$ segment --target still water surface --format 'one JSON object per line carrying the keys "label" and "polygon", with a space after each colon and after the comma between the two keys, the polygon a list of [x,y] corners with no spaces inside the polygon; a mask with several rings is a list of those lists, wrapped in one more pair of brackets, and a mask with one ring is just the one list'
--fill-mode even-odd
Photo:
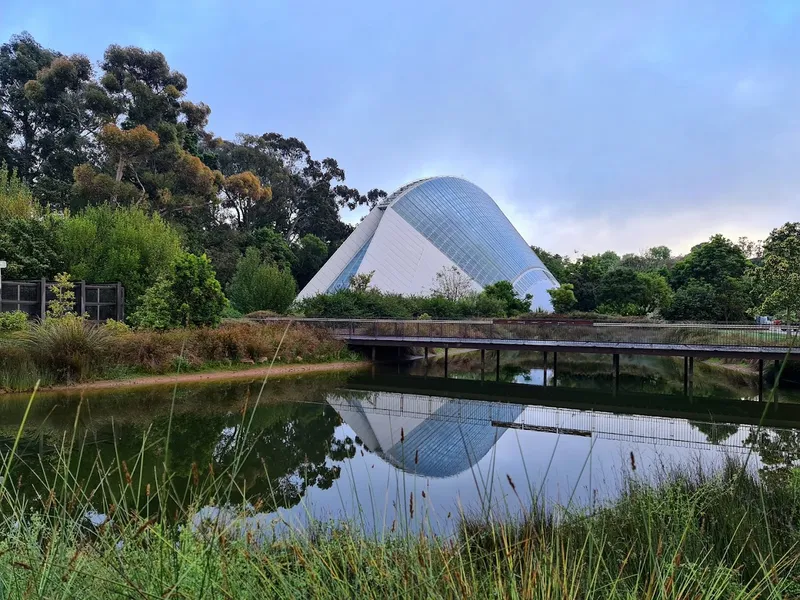
{"label": "still water surface", "polygon": [[[460,514],[517,513],[538,499],[550,505],[588,507],[613,498],[628,477],[656,480],[672,469],[713,471],[730,458],[748,462],[748,468],[774,474],[800,461],[800,435],[790,426],[800,423],[800,405],[797,392],[781,392],[787,410],[771,417],[768,428],[756,428],[761,409],[753,399],[754,381],[742,372],[701,367],[696,374],[691,401],[683,397],[681,371],[674,361],[657,359],[627,361],[617,394],[613,393],[609,366],[597,359],[560,362],[557,383],[551,367],[544,368],[541,355],[511,355],[505,358],[498,383],[495,372],[481,374],[475,355],[454,356],[445,381],[441,363],[382,367],[373,373],[284,379],[269,383],[253,412],[261,383],[235,383],[95,393],[81,399],[71,395],[45,396],[37,400],[27,424],[22,449],[25,465],[17,465],[19,486],[31,495],[42,494],[40,478],[33,474],[57,461],[57,448],[71,439],[74,425],[85,456],[71,465],[77,480],[90,484],[98,476],[95,457],[104,465],[134,462],[143,447],[133,492],[142,508],[153,499],[145,493],[147,483],[155,484],[164,461],[164,440],[170,431],[169,466],[177,475],[175,487],[189,486],[198,470],[221,472],[246,448],[240,471],[240,491],[231,500],[255,505],[246,526],[257,526],[264,535],[313,520],[347,519],[368,531],[428,527],[440,532],[450,531]],[[25,399],[6,398],[0,404],[0,419],[6,444],[12,439],[24,413]],[[215,516],[218,507],[206,506],[200,516]]]}

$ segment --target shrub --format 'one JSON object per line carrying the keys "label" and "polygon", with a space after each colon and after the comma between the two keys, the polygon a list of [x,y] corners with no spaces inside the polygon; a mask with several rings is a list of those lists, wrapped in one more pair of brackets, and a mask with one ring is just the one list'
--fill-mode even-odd
{"label": "shrub", "polygon": [[416,318],[424,314],[434,319],[456,319],[501,317],[506,315],[506,303],[501,299],[482,293],[470,294],[459,300],[450,300],[441,296],[406,296],[382,292],[376,289],[367,289],[363,291],[344,289],[331,294],[321,294],[307,298],[297,304],[295,308],[305,316],[310,317],[335,318],[386,318],[401,319]]}
{"label": "shrub", "polygon": [[563,314],[568,312],[574,308],[577,304],[577,299],[574,292],[574,284],[566,283],[557,288],[546,290],[550,296],[553,309],[555,313]]}
{"label": "shrub", "polygon": [[228,290],[232,304],[241,312],[246,313],[261,310],[271,310],[284,313],[296,296],[296,284],[291,274],[261,260],[258,250],[252,247],[247,249],[245,256],[239,260],[235,274]]}
{"label": "shrub", "polygon": [[167,279],[161,279],[146,291],[140,299],[139,305],[135,312],[131,315],[130,320],[134,327],[145,329],[167,329],[177,325],[173,322],[171,284]]}
{"label": "shrub", "polygon": [[211,264],[206,255],[199,256],[187,253],[177,260],[173,277],[160,279],[141,298],[140,305],[131,317],[131,322],[135,327],[150,329],[167,329],[180,326],[214,326],[218,325],[228,304]]}
{"label": "shrub", "polygon": [[713,321],[717,318],[716,305],[716,291],[711,284],[693,279],[675,292],[671,306],[662,312],[666,319],[674,320]]}
{"label": "shrub", "polygon": [[37,279],[51,276],[63,268],[62,261],[62,254],[56,232],[63,219],[52,215],[48,215],[41,219],[0,218],[0,255],[9,265],[2,275],[9,279]]}
{"label": "shrub", "polygon": [[529,293],[521,299],[509,281],[499,281],[495,283],[485,286],[484,292],[487,296],[497,298],[503,302],[505,309],[506,316],[514,316],[525,313],[530,311],[532,297]]}
{"label": "shrub", "polygon": [[222,311],[222,319],[239,319],[243,317],[243,313],[230,304]]}
{"label": "shrub", "polygon": [[67,268],[74,279],[98,282],[121,282],[125,287],[127,304],[130,312],[137,306],[141,295],[160,278],[170,274],[181,253],[179,233],[157,215],[150,215],[141,209],[133,207],[119,208],[104,205],[97,207],[92,207],[66,220],[59,229],[59,239],[63,247],[63,254]]}
{"label": "shrub", "polygon": [[0,332],[23,331],[27,329],[29,324],[27,318],[27,314],[21,311],[13,311],[11,312],[0,313]]}
{"label": "shrub", "polygon": [[38,212],[38,207],[29,188],[18,176],[16,170],[9,170],[4,161],[0,166],[0,221],[14,218],[27,219],[34,218]]}
{"label": "shrub", "polygon": [[184,325],[201,326],[218,325],[223,311],[228,303],[216,278],[214,270],[209,260],[205,254],[199,256],[188,253],[179,258],[175,266],[175,274],[171,286],[172,297],[175,303],[174,308],[178,322]]}
{"label": "shrub", "polygon": [[68,381],[79,381],[88,378],[93,368],[109,347],[109,335],[105,328],[91,323],[80,317],[73,315],[68,315],[61,318],[44,320],[36,324],[25,334],[24,345],[40,368],[50,371],[60,379]]}
{"label": "shrub", "polygon": [[108,319],[103,326],[108,333],[115,336],[122,335],[126,334],[130,332],[130,327],[124,323],[113,319]]}

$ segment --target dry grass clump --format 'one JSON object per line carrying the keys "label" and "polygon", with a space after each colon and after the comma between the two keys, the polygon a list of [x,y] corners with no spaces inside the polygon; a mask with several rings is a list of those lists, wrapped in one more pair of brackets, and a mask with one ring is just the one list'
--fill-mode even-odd
{"label": "dry grass clump", "polygon": [[27,331],[21,333],[22,346],[40,369],[51,373],[60,380],[69,382],[86,380],[99,365],[110,345],[111,337],[105,329],[75,315],[68,315],[63,317],[50,319],[37,323]]}
{"label": "dry grass clump", "polygon": [[271,361],[283,337],[283,343],[277,358],[278,362],[319,361],[339,359],[346,355],[346,346],[322,331],[299,325],[249,323],[231,323],[215,328],[204,328],[163,332],[145,331],[135,331],[115,338],[112,350],[116,364],[156,373],[162,373],[173,369],[177,358],[182,357],[187,366],[196,367],[211,363],[216,364],[251,362],[255,363]]}

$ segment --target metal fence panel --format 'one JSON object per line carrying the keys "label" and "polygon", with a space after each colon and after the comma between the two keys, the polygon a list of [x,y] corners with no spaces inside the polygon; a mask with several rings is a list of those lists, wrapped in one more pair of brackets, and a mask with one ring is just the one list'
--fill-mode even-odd
{"label": "metal fence panel", "polygon": [[[82,282],[75,282],[75,294],[76,298],[73,310],[80,314],[87,314],[91,321],[105,321],[109,319],[124,320],[124,288],[119,284],[89,284]],[[0,292],[0,312],[12,312],[18,310],[26,313],[31,318],[42,318],[46,313],[46,306],[54,297],[51,287],[54,283],[46,280],[23,281],[3,280]]]}

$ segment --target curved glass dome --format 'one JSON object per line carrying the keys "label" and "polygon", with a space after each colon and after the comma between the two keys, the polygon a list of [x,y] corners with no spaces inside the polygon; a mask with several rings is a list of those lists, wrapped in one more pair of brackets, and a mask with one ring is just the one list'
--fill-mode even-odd
{"label": "curved glass dome", "polygon": [[477,186],[463,179],[454,177],[432,177],[404,185],[373,209],[352,234],[301,292],[299,298],[322,293],[330,293],[348,286],[350,278],[355,274],[373,272],[372,285],[384,291],[406,294],[427,294],[435,284],[436,274],[443,269],[456,267],[470,279],[475,290],[502,280],[511,281],[519,295],[532,294],[532,308],[551,309],[548,290],[559,284],[489,195]]}
{"label": "curved glass dome", "polygon": [[522,414],[523,406],[516,405],[383,392],[375,394],[352,392],[330,395],[327,400],[368,449],[396,468],[421,476],[435,478],[453,477],[471,468],[487,455],[507,429],[498,423],[513,423]]}

